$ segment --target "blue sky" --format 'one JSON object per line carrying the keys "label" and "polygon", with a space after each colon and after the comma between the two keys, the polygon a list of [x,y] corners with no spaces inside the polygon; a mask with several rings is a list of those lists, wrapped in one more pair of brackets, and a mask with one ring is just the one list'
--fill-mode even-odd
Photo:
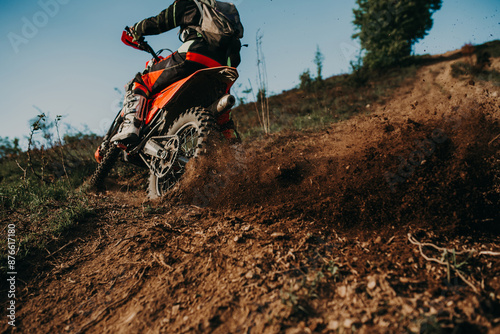
{"label": "blue sky", "polygon": [[[129,48],[120,42],[121,29],[144,18],[156,15],[169,5],[171,1],[151,0],[147,1],[117,0],[102,1],[90,0],[0,0],[0,76],[2,80],[0,92],[0,137],[23,137],[29,133],[28,121],[37,115],[36,106],[52,116],[64,115],[64,122],[82,130],[85,123],[90,131],[102,134],[117,111],[118,95],[114,88],[122,88],[144,65],[149,58],[148,54]],[[359,53],[359,44],[351,39],[354,30],[352,9],[356,6],[354,0],[335,1],[331,0],[302,1],[296,0],[236,0],[245,29],[244,43],[250,45],[242,51],[243,64],[239,66],[241,90],[249,86],[249,79],[256,87],[256,34],[259,28],[263,35],[262,45],[266,63],[270,91],[276,93],[293,88],[298,84],[299,75],[308,68],[315,72],[313,60],[317,45],[325,56],[323,77],[349,72],[349,61],[354,60]],[[414,49],[416,54],[436,54],[459,48],[466,43],[477,44],[500,38],[500,0],[467,1],[444,0],[442,9],[434,14],[434,26],[427,37],[418,43]],[[174,50],[180,46],[176,30],[160,35],[146,38],[155,49],[166,47]]]}

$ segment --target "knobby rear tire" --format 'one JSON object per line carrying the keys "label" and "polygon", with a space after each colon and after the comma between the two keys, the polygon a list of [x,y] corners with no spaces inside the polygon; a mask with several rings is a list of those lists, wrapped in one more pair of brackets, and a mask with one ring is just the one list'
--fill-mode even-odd
{"label": "knobby rear tire", "polygon": [[102,187],[102,183],[109,173],[114,166],[119,156],[121,149],[113,145],[107,149],[103,158],[101,162],[92,176],[89,185],[92,188],[96,188],[98,189]]}
{"label": "knobby rear tire", "polygon": [[[202,154],[206,151],[208,140],[215,128],[215,120],[209,111],[201,107],[197,107],[186,110],[178,116],[163,135],[182,135],[183,131],[190,127],[196,131],[196,139],[188,149],[183,149],[178,153],[189,159],[195,158]],[[150,172],[148,191],[148,198],[153,199],[164,196],[180,179],[185,170],[183,165],[178,172],[174,172],[170,175],[160,179],[152,172]],[[182,147],[189,146],[187,142],[183,142],[182,138],[180,138]],[[181,164],[177,163],[178,167]]]}

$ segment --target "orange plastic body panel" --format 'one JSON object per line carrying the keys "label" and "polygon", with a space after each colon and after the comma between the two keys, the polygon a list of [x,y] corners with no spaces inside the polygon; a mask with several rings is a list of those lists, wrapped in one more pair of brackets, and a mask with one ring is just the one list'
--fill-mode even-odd
{"label": "orange plastic body panel", "polygon": [[[174,83],[169,86],[153,97],[150,104],[149,109],[147,116],[145,120],[145,124],[149,124],[153,119],[158,111],[165,107],[169,101],[171,101],[178,91],[189,81],[195,76],[201,72],[208,71],[212,71],[215,69],[222,69],[228,67],[222,66],[218,67],[211,67],[202,69],[197,71],[189,76]],[[231,82],[228,86],[227,90],[228,92],[232,84]]]}
{"label": "orange plastic body panel", "polygon": [[186,82],[199,72],[199,70],[193,74],[185,78],[180,80],[169,86],[162,91],[153,98],[151,106],[150,106],[148,114],[146,118],[145,124],[149,124],[159,110],[163,108],[172,98],[177,92],[184,84]]}

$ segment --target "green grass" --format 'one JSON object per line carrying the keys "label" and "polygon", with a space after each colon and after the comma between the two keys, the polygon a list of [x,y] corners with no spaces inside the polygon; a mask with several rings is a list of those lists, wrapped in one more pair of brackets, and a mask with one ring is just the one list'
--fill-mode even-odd
{"label": "green grass", "polygon": [[[49,243],[53,243],[56,248],[66,233],[70,231],[74,226],[83,221],[92,214],[92,208],[85,194],[77,192],[67,181],[59,181],[52,184],[45,184],[30,180],[22,181],[16,184],[6,185],[0,185],[0,206],[2,210],[1,218],[4,225],[15,224],[17,248],[16,261],[20,261],[33,254],[45,253]],[[3,268],[6,264],[7,253],[1,253],[0,258]],[[6,250],[7,238],[0,239],[0,247]]]}
{"label": "green grass", "polygon": [[[29,160],[27,152],[0,159],[0,218],[3,223],[2,229],[9,224],[15,224],[17,249],[16,261],[20,261],[35,254],[46,253],[46,249],[53,249],[63,243],[72,228],[84,221],[91,215],[93,210],[85,193],[79,191],[78,188],[83,182],[95,169],[95,164],[92,160],[92,152],[96,145],[96,139],[91,142],[83,141],[72,143],[63,147],[57,147],[47,150],[31,150]],[[6,264],[7,253],[1,253],[0,258],[2,269]],[[0,240],[0,247],[7,247],[7,235]]]}
{"label": "green grass", "polygon": [[[0,239],[0,247],[7,247],[6,225],[15,224],[17,246],[19,250],[15,260],[20,261],[27,259],[33,262],[33,256],[38,259],[39,254],[47,254],[67,243],[69,239],[74,238],[72,231],[88,219],[93,213],[93,205],[82,186],[95,170],[97,164],[94,160],[94,152],[101,139],[94,135],[80,135],[74,136],[65,136],[65,145],[56,145],[48,149],[40,146],[29,151],[0,158],[0,216],[5,237]],[[144,170],[140,170],[129,164],[118,163],[111,174],[114,179],[128,179],[128,185],[134,188],[146,186],[147,177]],[[0,254],[1,267],[5,268],[7,253]]]}

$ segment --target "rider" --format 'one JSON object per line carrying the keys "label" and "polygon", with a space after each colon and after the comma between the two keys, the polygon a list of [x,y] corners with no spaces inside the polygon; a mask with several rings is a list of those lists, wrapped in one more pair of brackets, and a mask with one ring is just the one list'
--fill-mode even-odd
{"label": "rider", "polygon": [[[124,121],[117,134],[111,138],[111,141],[118,141],[124,143],[130,143],[138,140],[139,130],[147,114],[147,100],[171,84],[192,74],[198,70],[209,67],[216,67],[226,65],[235,67],[239,65],[240,59],[239,52],[242,45],[237,41],[238,45],[223,49],[208,44],[193,27],[200,24],[201,14],[198,6],[194,0],[177,0],[157,16],[145,19],[133,25],[122,38],[125,43],[132,46],[139,46],[139,42],[147,35],[156,35],[168,31],[177,27],[181,28],[180,33],[183,43],[179,49],[168,57],[151,66],[142,73],[138,73],[133,80],[127,84],[123,111]],[[226,138],[232,138],[234,134],[228,111],[216,120],[221,127]]]}

